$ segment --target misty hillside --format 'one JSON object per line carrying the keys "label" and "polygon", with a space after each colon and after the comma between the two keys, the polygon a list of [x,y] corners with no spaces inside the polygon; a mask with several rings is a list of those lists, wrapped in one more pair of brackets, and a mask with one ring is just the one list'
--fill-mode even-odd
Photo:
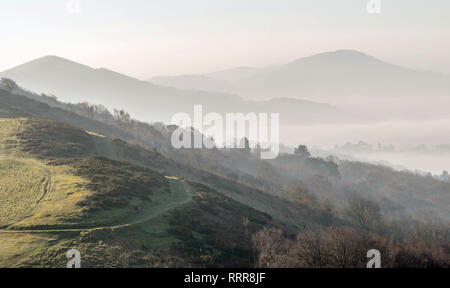
{"label": "misty hillside", "polygon": [[[448,95],[450,91],[450,77],[432,73],[410,69],[384,62],[376,58],[354,50],[338,50],[333,52],[327,52],[299,59],[286,64],[274,67],[254,69],[248,68],[244,69],[245,73],[239,73],[240,69],[225,71],[197,76],[165,77],[161,78],[157,77],[149,80],[160,85],[209,91],[233,92],[250,99],[263,99],[285,97],[293,98],[320,99],[344,96],[370,96],[382,98],[389,97],[405,97],[431,95]],[[237,77],[231,77],[235,72]]]}
{"label": "misty hillside", "polygon": [[[427,176],[418,175],[408,171],[399,172],[387,167],[356,162],[330,159],[296,157],[291,153],[283,153],[276,159],[268,161],[260,160],[257,153],[236,150],[204,149],[175,149],[170,145],[171,126],[151,125],[136,121],[125,123],[103,112],[87,113],[84,106],[76,106],[50,102],[39,96],[35,98],[41,103],[23,96],[13,95],[3,90],[0,102],[6,111],[3,117],[8,117],[9,114],[25,117],[33,116],[55,120],[86,129],[114,138],[118,138],[137,145],[136,150],[125,153],[126,158],[116,154],[117,159],[130,161],[134,163],[163,171],[176,171],[180,175],[208,184],[230,197],[259,209],[282,221],[293,222],[288,219],[295,218],[299,221],[305,221],[294,214],[286,215],[281,212],[289,211],[274,209],[273,205],[279,200],[268,195],[280,196],[299,186],[322,201],[331,201],[335,203],[344,203],[349,194],[354,193],[380,202],[383,210],[397,216],[402,215],[414,216],[422,210],[448,220],[450,201],[449,194],[450,188],[449,184]],[[156,165],[150,165],[145,159],[152,158],[151,154],[144,157],[146,153],[140,150],[139,146],[151,151],[155,150],[164,156]],[[254,189],[249,189],[242,186],[229,185],[234,182]],[[268,193],[262,199],[258,190]],[[223,182],[225,178],[233,182]],[[63,110],[74,111],[69,114]],[[123,150],[114,148],[114,152]],[[244,189],[246,193],[239,192]]]}
{"label": "misty hillside", "polygon": [[[136,150],[125,153],[126,158],[116,155],[117,159],[130,161],[134,163],[163,171],[177,171],[179,175],[207,183],[232,198],[259,209],[282,221],[293,222],[289,219],[298,217],[292,214],[288,217],[281,212],[289,211],[273,209],[273,203],[278,201],[273,198],[267,203],[268,198],[256,196],[259,189],[277,197],[299,186],[307,190],[319,199],[336,203],[345,203],[348,194],[354,193],[381,202],[381,208],[394,215],[413,216],[423,211],[449,220],[450,197],[449,199],[450,184],[430,177],[416,174],[410,171],[396,171],[388,167],[349,161],[331,159],[295,157],[292,153],[282,153],[275,160],[262,161],[256,152],[221,149],[174,149],[170,143],[172,126],[152,125],[136,121],[126,122],[115,118],[107,112],[83,105],[69,105],[59,102],[48,101],[47,98],[28,93],[28,97],[12,94],[0,89],[0,104],[4,111],[2,117],[36,117],[54,120],[102,134],[112,138],[118,138],[136,145]],[[153,156],[145,156],[139,146],[151,151],[156,150],[164,156],[165,161],[145,162]],[[238,188],[228,182],[223,183],[225,178],[257,190],[253,191],[243,187]],[[305,221],[299,217],[296,221]],[[245,195],[239,190],[246,190]]]}
{"label": "misty hillside", "polygon": [[[83,254],[83,267],[247,267],[253,265],[252,235],[263,228],[282,228],[290,231],[296,227],[328,226],[333,221],[342,222],[332,216],[307,207],[299,209],[295,203],[205,171],[180,163],[176,154],[166,155],[99,134],[115,135],[133,142],[133,135],[120,125],[111,125],[19,95],[14,95],[0,88],[0,187],[1,201],[0,244],[2,248],[0,254],[0,267],[63,267],[66,261],[64,251],[76,246]],[[22,245],[9,246],[15,241],[21,241]]]}
{"label": "misty hillside", "polygon": [[269,68],[238,67],[238,68],[229,69],[206,74],[198,75],[163,76],[153,77],[147,81],[159,85],[188,90],[198,90],[214,92],[237,93],[236,87],[234,87],[234,83],[241,80],[244,80],[253,76],[267,72],[271,69]]}
{"label": "misty hillside", "polygon": [[[204,185],[127,162],[110,159],[118,157],[113,147],[119,148],[113,140],[60,123],[39,119],[16,118],[12,119],[0,119],[0,177],[1,181],[0,192],[0,227],[0,267],[64,267],[66,260],[64,251],[77,246],[84,255],[83,267],[162,267],[195,266],[200,267],[251,266],[251,248],[250,235],[265,226],[282,227],[267,215],[232,200]],[[21,245],[15,245],[5,251],[12,241],[20,241]],[[247,226],[242,225],[242,220],[246,216],[249,222]],[[234,254],[233,249],[240,251]]]}
{"label": "misty hillside", "polygon": [[212,78],[206,75],[183,75],[174,77],[168,76],[155,77],[149,80],[148,82],[158,85],[176,88],[186,90],[195,90],[215,92],[230,93],[235,93],[232,84],[222,80]]}
{"label": "misty hillside", "polygon": [[[134,123],[129,126],[120,121],[110,121],[87,114],[73,107],[71,109],[79,114],[56,107],[19,95],[14,95],[0,88],[0,118],[12,119],[19,118],[47,119],[92,132],[98,136],[105,136],[116,140],[112,141],[104,141],[97,137],[97,144],[89,148],[84,145],[90,151],[80,151],[84,154],[108,156],[106,157],[121,161],[125,161],[152,169],[164,174],[177,175],[209,185],[230,197],[258,209],[287,224],[297,226],[301,223],[310,222],[312,219],[305,219],[301,212],[295,210],[293,204],[273,195],[264,193],[258,186],[250,187],[227,177],[236,172],[234,165],[228,168],[227,163],[233,160],[218,150],[204,150],[201,156],[189,149],[173,149],[170,143],[170,134],[165,134],[167,127],[157,128],[144,123]],[[59,137],[50,130],[44,131],[35,130],[36,134],[42,139]],[[35,147],[36,152],[45,153],[43,150],[53,153],[51,148],[54,143],[46,145],[42,142]],[[63,138],[59,138],[61,149],[65,151]],[[241,175],[246,178],[253,178],[242,170]],[[77,151],[70,152],[70,146],[66,152],[77,154]],[[276,209],[281,205],[285,209]],[[101,147],[101,152],[94,147]],[[239,152],[236,156],[242,156]]]}
{"label": "misty hillside", "polygon": [[77,103],[86,101],[90,103],[106,105],[110,109],[126,109],[133,117],[141,120],[154,122],[161,121],[168,123],[173,115],[179,112],[192,113],[194,104],[202,104],[205,112],[215,112],[220,113],[235,112],[275,112],[283,114],[285,121],[290,121],[294,120],[308,122],[316,122],[325,119],[342,118],[343,114],[339,110],[328,105],[308,101],[298,100],[287,101],[274,99],[270,102],[262,101],[247,101],[236,95],[220,93],[197,91],[180,90],[155,85],[105,69],[95,69],[55,56],[46,56],[0,73],[0,77],[5,77],[13,79],[28,89],[48,94],[53,94],[63,101]]}
{"label": "misty hillside", "polygon": [[[450,16],[450,1],[334,1],[205,1],[119,1],[49,0],[25,1],[1,0],[0,5],[1,56],[0,67],[0,268],[159,268],[144,271],[150,283],[159,276],[177,286],[284,287],[278,279],[303,285],[302,268],[450,268]],[[336,282],[336,277],[317,277],[307,269],[315,281],[326,279]]]}
{"label": "misty hillside", "polygon": [[[304,235],[330,229],[331,233],[358,234],[358,228],[375,234],[360,249],[367,249],[371,242],[386,243],[387,234],[397,241],[405,241],[412,233],[426,228],[429,244],[438,245],[447,235],[438,217],[448,216],[450,184],[405,172],[400,173],[385,167],[333,159],[323,159],[294,154],[284,154],[272,161],[261,161],[254,151],[236,151],[171,149],[164,140],[168,127],[154,127],[144,123],[110,119],[103,114],[84,113],[81,106],[65,104],[28,92],[26,97],[0,89],[0,159],[2,184],[0,188],[4,201],[0,201],[0,211],[4,216],[0,231],[1,245],[8,247],[18,239],[27,245],[15,246],[0,254],[0,266],[32,266],[59,267],[65,263],[64,252],[71,247],[78,247],[83,254],[86,267],[246,267],[255,265],[253,251],[259,249],[257,238],[268,233],[262,240],[269,242],[273,229],[282,229],[288,235]],[[390,246],[392,253],[386,265],[447,265],[446,255],[441,253],[441,246],[431,246],[442,254],[432,256],[433,263],[412,264],[398,255],[413,253],[405,248]],[[353,256],[356,262],[344,267],[359,267],[366,261],[365,253]],[[359,207],[371,208],[368,217],[359,217]],[[430,221],[434,225],[423,226],[417,221]],[[15,205],[10,205],[10,197],[14,197]]]}

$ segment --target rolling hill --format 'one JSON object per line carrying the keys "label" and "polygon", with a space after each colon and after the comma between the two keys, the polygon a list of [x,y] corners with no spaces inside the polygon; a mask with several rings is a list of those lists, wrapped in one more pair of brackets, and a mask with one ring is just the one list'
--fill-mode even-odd
{"label": "rolling hill", "polygon": [[[103,136],[56,122],[34,118],[2,118],[0,122],[1,145],[0,154],[0,211],[1,217],[0,228],[0,267],[65,267],[65,252],[75,246],[83,253],[83,267],[126,267],[209,266],[250,265],[251,246],[249,237],[242,238],[244,228],[254,232],[266,225],[278,225],[267,215],[234,201],[204,185],[177,177],[170,177],[153,170],[127,162],[112,159],[105,156],[116,157],[121,154],[110,151],[118,145]],[[246,216],[250,221],[251,225],[243,227],[242,220]]]}
{"label": "rolling hill", "polygon": [[274,99],[270,102],[264,101],[250,101],[233,94],[200,91],[196,90],[183,90],[155,85],[126,76],[104,68],[96,69],[56,56],[46,56],[24,64],[0,73],[0,77],[10,78],[18,82],[21,86],[34,91],[56,95],[61,101],[77,103],[86,101],[93,104],[104,104],[110,109],[126,109],[133,117],[142,121],[155,122],[161,121],[168,123],[173,115],[178,112],[193,113],[193,105],[198,104],[203,105],[205,113],[210,112],[224,113],[273,112],[280,113],[284,116],[281,121],[287,122],[292,120],[308,122],[324,121],[331,118],[338,118],[343,116],[339,110],[329,105],[296,99],[287,103],[282,99]]}
{"label": "rolling hill", "polygon": [[[157,133],[147,126],[148,135],[136,134],[135,128],[69,111],[74,107],[60,103],[43,104],[47,98],[28,93],[28,97],[0,89],[0,225],[0,267],[64,267],[67,261],[65,253],[74,247],[81,252],[83,267],[249,267],[254,265],[254,237],[259,230],[282,229],[284,238],[291,239],[294,234],[331,229],[360,229],[399,241],[407,238],[420,212],[425,210],[448,216],[449,184],[435,179],[368,164],[345,161],[332,161],[316,158],[300,158],[286,154],[273,161],[262,161],[253,153],[238,151],[177,151],[162,147],[165,133]],[[375,226],[364,226],[348,217],[344,198],[359,195],[380,209],[385,218]],[[441,230],[443,224],[427,225],[427,237],[445,244],[448,238],[448,230]],[[444,253],[436,258],[447,266]],[[357,254],[358,262],[366,260],[365,254]],[[403,260],[393,259],[393,263],[401,264]],[[401,248],[389,248],[396,252]]]}
{"label": "rolling hill", "polygon": [[[133,136],[114,127],[19,95],[15,95],[0,89],[0,192],[1,196],[0,252],[0,267],[63,267],[67,261],[64,252],[76,246],[83,255],[83,267],[230,267],[251,266],[252,256],[251,235],[265,227],[283,227],[288,230],[298,225],[321,225],[305,218],[304,212],[296,208],[295,204],[264,192],[177,162],[157,152],[106,137],[102,133],[121,136],[131,141]],[[94,130],[75,128],[74,124]]]}
{"label": "rolling hill", "polygon": [[430,95],[450,95],[450,80],[448,76],[441,75],[430,72],[414,70],[385,62],[366,54],[352,50],[338,50],[333,52],[327,52],[299,59],[286,64],[267,68],[240,68],[202,75],[190,75],[167,77],[156,77],[149,80],[150,82],[173,87],[195,89],[207,91],[219,91],[236,93],[249,99],[293,98],[316,99],[337,98],[345,96],[388,98],[408,97]]}

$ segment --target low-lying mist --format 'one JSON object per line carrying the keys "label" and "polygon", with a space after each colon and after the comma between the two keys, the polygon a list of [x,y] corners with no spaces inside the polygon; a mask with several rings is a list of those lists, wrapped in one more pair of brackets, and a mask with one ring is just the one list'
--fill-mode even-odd
{"label": "low-lying mist", "polygon": [[[294,126],[281,126],[280,138],[283,143],[293,146],[303,143],[318,150],[326,151],[332,154],[355,158],[362,161],[366,160],[372,162],[385,162],[395,167],[438,174],[449,169],[450,157],[450,134],[448,133],[450,125],[450,118],[440,118],[442,119],[409,121],[404,119],[383,121],[370,123],[346,123]],[[362,147],[358,147],[357,143],[363,143]]]}

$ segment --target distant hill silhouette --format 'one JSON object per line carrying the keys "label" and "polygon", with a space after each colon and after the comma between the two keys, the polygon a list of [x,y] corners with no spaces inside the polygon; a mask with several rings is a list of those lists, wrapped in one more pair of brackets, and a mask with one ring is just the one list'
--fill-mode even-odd
{"label": "distant hill silhouette", "polygon": [[[267,68],[251,68],[247,67],[207,74],[199,76],[192,76],[154,78],[149,81],[162,85],[210,91],[214,90],[228,92],[233,92],[250,99],[265,99],[282,97],[312,99],[329,97],[350,96],[401,97],[432,95],[448,95],[450,91],[450,77],[424,71],[410,69],[384,62],[376,58],[354,50],[338,50],[333,52],[327,52],[299,59],[284,65]],[[220,81],[220,85],[212,86],[213,81]]]}
{"label": "distant hill silhouette", "polygon": [[75,103],[86,101],[95,104],[101,103],[110,108],[125,109],[135,118],[145,121],[160,121],[169,122],[173,114],[179,112],[192,113],[194,104],[203,104],[205,112],[231,113],[242,112],[278,112],[282,114],[284,119],[290,121],[322,121],[331,117],[340,117],[340,112],[329,105],[300,100],[293,100],[288,102],[284,100],[258,101],[247,101],[236,95],[221,93],[190,90],[182,90],[154,85],[104,68],[97,69],[55,56],[47,56],[32,61],[0,73],[0,77],[11,78],[18,82],[21,86],[36,92],[52,93],[63,101]]}

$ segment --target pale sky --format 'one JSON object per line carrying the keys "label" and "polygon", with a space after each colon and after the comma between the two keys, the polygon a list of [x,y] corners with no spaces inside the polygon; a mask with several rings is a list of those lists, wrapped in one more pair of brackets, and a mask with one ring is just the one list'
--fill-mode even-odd
{"label": "pale sky", "polygon": [[366,10],[367,0],[126,0],[81,0],[81,13],[69,13],[66,7],[69,0],[0,0],[0,71],[46,55],[55,55],[66,58],[94,67],[104,67],[142,79],[158,76],[210,72],[240,66],[263,66],[282,63],[313,54],[338,49],[356,49],[390,62],[414,68],[425,69],[450,74],[450,0],[381,0],[382,10],[380,14],[369,14]]}

